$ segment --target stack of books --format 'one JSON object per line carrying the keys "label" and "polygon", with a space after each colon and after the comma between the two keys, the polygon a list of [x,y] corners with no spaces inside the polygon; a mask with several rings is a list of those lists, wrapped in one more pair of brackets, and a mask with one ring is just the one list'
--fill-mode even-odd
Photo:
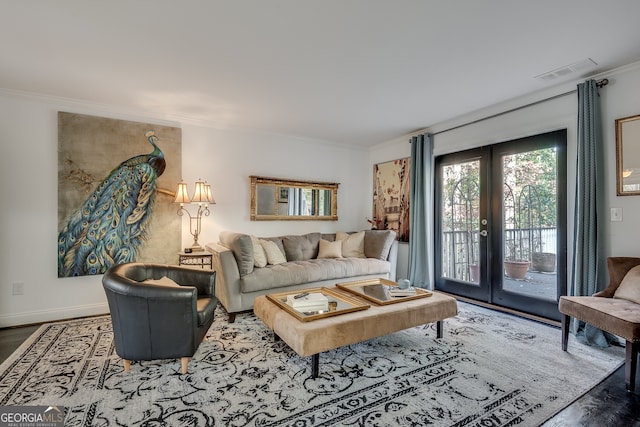
{"label": "stack of books", "polygon": [[287,304],[294,308],[296,310],[302,312],[329,311],[329,300],[325,295],[319,292],[307,293],[305,292],[300,294],[288,295],[287,298]]}
{"label": "stack of books", "polygon": [[412,296],[416,295],[416,288],[414,287],[410,287],[402,289],[397,287],[389,287],[388,292],[390,297],[403,297]]}

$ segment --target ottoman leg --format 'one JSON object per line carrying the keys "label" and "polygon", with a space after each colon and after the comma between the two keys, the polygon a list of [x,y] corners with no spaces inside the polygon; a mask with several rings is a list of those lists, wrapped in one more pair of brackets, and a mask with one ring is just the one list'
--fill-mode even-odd
{"label": "ottoman leg", "polygon": [[312,355],[312,378],[315,379],[318,377],[319,373],[319,353]]}
{"label": "ottoman leg", "polygon": [[563,351],[567,351],[567,347],[570,325],[570,316],[565,314],[563,314],[561,323],[562,339],[562,349]]}
{"label": "ottoman leg", "polygon": [[443,336],[443,321],[437,321],[436,326],[437,324],[437,338],[442,338]]}

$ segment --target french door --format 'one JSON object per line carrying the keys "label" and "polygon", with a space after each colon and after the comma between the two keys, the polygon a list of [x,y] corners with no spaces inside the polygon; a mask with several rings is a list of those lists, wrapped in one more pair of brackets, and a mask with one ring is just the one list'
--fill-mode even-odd
{"label": "french door", "polygon": [[559,321],[557,306],[558,297],[566,292],[566,129],[457,153],[436,157],[435,250],[435,289]]}

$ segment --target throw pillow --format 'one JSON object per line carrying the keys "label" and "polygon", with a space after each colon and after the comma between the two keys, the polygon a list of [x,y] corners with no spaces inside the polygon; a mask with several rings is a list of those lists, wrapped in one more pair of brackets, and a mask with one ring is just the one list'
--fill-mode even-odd
{"label": "throw pillow", "polygon": [[142,282],[145,283],[162,286],[169,287],[179,287],[181,286],[174,281],[166,276],[161,277],[163,278],[157,279],[149,279]]}
{"label": "throw pillow", "polygon": [[275,265],[285,263],[287,260],[278,247],[275,242],[268,240],[258,239],[263,248],[265,252],[267,259],[268,264]]}
{"label": "throw pillow", "polygon": [[281,252],[286,258],[286,253],[284,248],[283,241],[281,236],[277,237],[265,237],[259,238],[263,240],[273,241]]}
{"label": "throw pillow", "polygon": [[367,258],[376,258],[382,260],[387,260],[391,248],[396,236],[396,232],[392,230],[367,230],[365,233],[365,254]]}
{"label": "throw pillow", "polygon": [[327,240],[321,239],[319,242],[319,248],[318,259],[323,258],[342,258],[342,242],[338,240],[332,242]]}
{"label": "throw pillow", "polygon": [[348,257],[365,258],[364,246],[364,242],[365,232],[363,231],[351,234],[349,234],[340,231],[336,233],[336,240],[342,241],[342,257]]}
{"label": "throw pillow", "polygon": [[319,247],[319,241],[321,237],[320,233],[309,233],[309,234],[297,236],[287,236],[283,238],[283,244],[285,251],[287,261],[299,261],[317,258]]}
{"label": "throw pillow", "polygon": [[630,270],[624,277],[621,282],[614,294],[613,298],[618,298],[627,300],[635,303],[640,304],[640,266],[636,266]]}
{"label": "throw pillow", "polygon": [[254,262],[254,266],[260,268],[267,266],[267,257],[265,252],[258,238],[252,235],[251,238],[253,246]]}
{"label": "throw pillow", "polygon": [[219,236],[220,244],[232,250],[233,253],[238,265],[240,276],[243,276],[249,274],[253,271],[254,265],[253,247],[250,236],[245,234],[222,231]]}

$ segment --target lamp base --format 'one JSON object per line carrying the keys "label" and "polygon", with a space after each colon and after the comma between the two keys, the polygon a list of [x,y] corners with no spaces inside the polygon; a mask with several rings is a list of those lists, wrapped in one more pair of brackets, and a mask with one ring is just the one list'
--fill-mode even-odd
{"label": "lamp base", "polygon": [[196,242],[190,248],[192,252],[204,252],[204,248],[201,246]]}

